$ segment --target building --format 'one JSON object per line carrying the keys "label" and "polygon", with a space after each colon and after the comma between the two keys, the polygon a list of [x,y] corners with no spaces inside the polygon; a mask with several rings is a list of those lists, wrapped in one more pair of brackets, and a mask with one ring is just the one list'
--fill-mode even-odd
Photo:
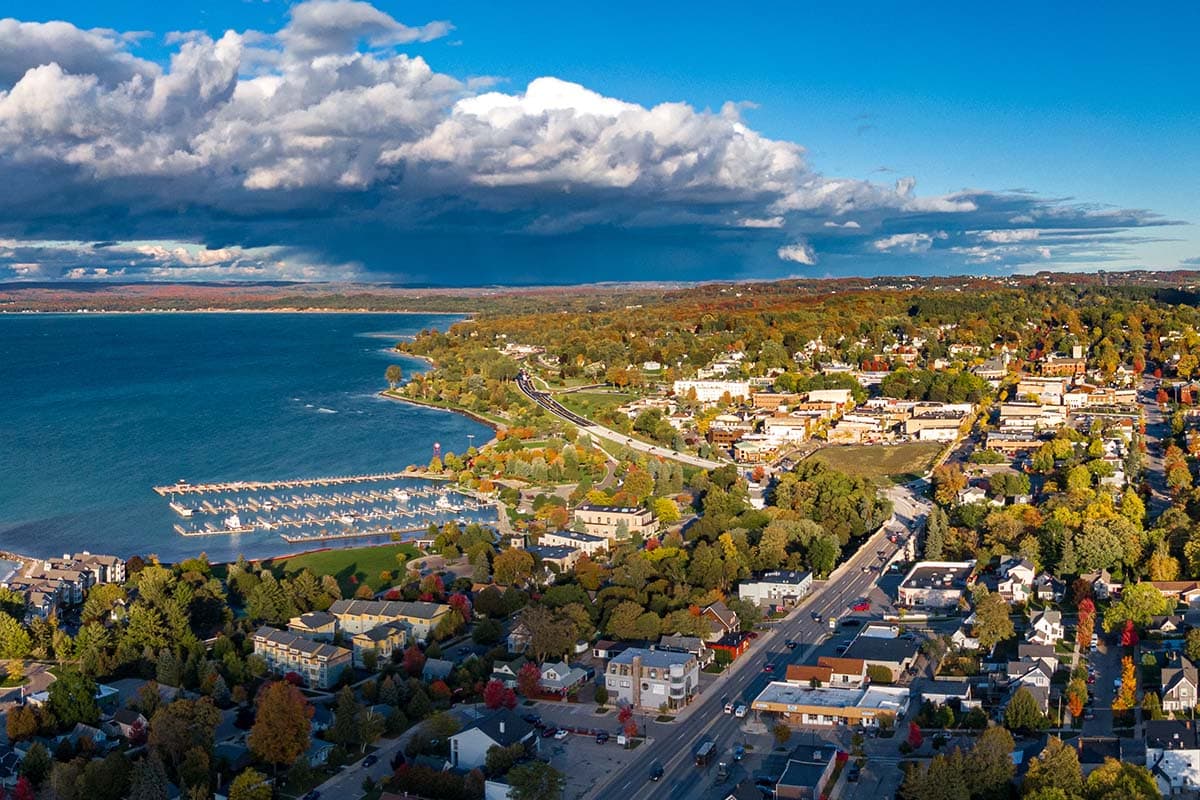
{"label": "building", "polygon": [[975,566],[975,561],[952,562],[948,561],[921,561],[912,567],[899,586],[898,601],[900,605],[910,607],[947,608],[957,606],[964,594]]}
{"label": "building", "polygon": [[1160,791],[1165,798],[1183,795],[1192,796],[1200,789],[1200,740],[1193,720],[1160,720],[1144,722],[1144,737],[1146,748],[1146,766],[1154,777]]}
{"label": "building", "polygon": [[909,692],[907,688],[870,686],[862,688],[813,687],[809,685],[778,681],[769,683],[752,703],[752,708],[757,711],[778,714],[781,721],[789,724],[828,727],[843,725],[877,727],[880,719],[886,716],[894,718],[905,713],[909,700]]}
{"label": "building", "polygon": [[1162,708],[1164,712],[1188,712],[1200,702],[1200,677],[1194,664],[1185,657],[1180,656],[1178,662],[1163,668],[1161,673],[1162,693]]}
{"label": "building", "polygon": [[925,682],[921,689],[922,701],[937,705],[956,705],[963,711],[981,707],[981,701],[975,697],[971,683],[967,680],[938,679]]}
{"label": "building", "polygon": [[540,687],[544,692],[564,696],[587,681],[587,672],[577,667],[573,667],[564,662],[544,663],[541,668]]}
{"label": "building", "polygon": [[484,767],[488,750],[492,747],[506,748],[516,744],[522,744],[535,756],[538,752],[539,739],[537,730],[510,710],[501,709],[478,720],[450,737],[450,764],[455,769],[465,771]]}
{"label": "building", "polygon": [[738,595],[740,599],[763,605],[793,606],[811,592],[813,579],[811,571],[771,571],[754,578],[743,581],[738,584]]}
{"label": "building", "polygon": [[565,530],[543,533],[538,540],[539,545],[551,547],[566,547],[574,549],[590,557],[607,549],[610,540],[604,537],[586,533]]}
{"label": "building", "polygon": [[874,666],[886,669],[891,673],[891,680],[896,680],[915,663],[920,644],[914,639],[901,638],[894,627],[886,626],[866,625],[845,650],[844,657],[848,659],[859,659],[865,662],[868,667]]}
{"label": "building", "polygon": [[740,619],[723,601],[718,601],[702,609],[701,615],[710,621],[712,632],[709,638],[713,640],[717,640],[729,633],[734,633],[740,631]]}
{"label": "building", "polygon": [[365,667],[364,656],[369,652],[374,652],[378,664],[386,663],[392,659],[394,653],[403,650],[408,640],[408,624],[401,622],[393,622],[383,624],[353,636],[351,641],[354,666]]}
{"label": "building", "polygon": [[816,665],[787,665],[786,681],[794,683],[810,684],[815,680],[820,685],[835,688],[860,688],[867,682],[867,663],[861,659],[820,656]]}
{"label": "building", "polygon": [[721,402],[728,396],[729,401],[735,403],[745,400],[752,397],[749,382],[745,381],[701,380],[676,380],[673,385],[673,392],[676,397],[683,398],[694,392],[697,403],[710,405]]}
{"label": "building", "polygon": [[662,635],[655,649],[659,650],[682,653],[689,653],[696,657],[702,669],[712,662],[715,656],[714,652],[709,648],[705,640],[699,637],[680,635]]}
{"label": "building", "polygon": [[451,610],[449,605],[429,602],[414,601],[338,600],[331,605],[329,613],[336,617],[340,631],[351,634],[362,633],[385,623],[398,622],[407,623],[411,630],[412,638],[418,641],[425,641],[437,625]]}
{"label": "building", "polygon": [[579,549],[567,546],[553,546],[531,545],[523,548],[545,568],[553,564],[561,573],[570,570],[583,554]]}
{"label": "building", "polygon": [[1030,621],[1030,626],[1026,635],[1027,641],[1045,645],[1055,645],[1065,637],[1061,611],[1055,610],[1042,610],[1033,615]]}
{"label": "building", "polygon": [[600,506],[588,504],[576,506],[573,513],[575,523],[582,524],[586,533],[610,540],[625,538],[634,534],[649,535],[659,530],[652,511],[639,507]]}
{"label": "building", "polygon": [[126,579],[126,562],[117,556],[100,554],[92,554],[88,550],[72,555],[72,561],[91,571],[94,576],[94,583],[124,583]]}
{"label": "building", "polygon": [[820,746],[812,748],[802,746],[797,748],[789,758],[786,766],[776,784],[774,797],[778,800],[817,800],[826,796],[824,791],[835,769],[838,748],[830,746]]}
{"label": "building", "polygon": [[522,655],[508,661],[497,660],[493,662],[493,667],[490,679],[499,681],[509,688],[517,689],[519,671],[528,663],[532,663]]}
{"label": "building", "polygon": [[630,647],[613,658],[607,664],[605,682],[611,702],[624,703],[640,708],[657,710],[663,707],[677,708],[686,704],[698,688],[699,676],[699,663],[693,654]]}
{"label": "building", "polygon": [[326,643],[315,641],[293,633],[263,626],[254,635],[254,653],[265,660],[270,670],[276,674],[297,673],[310,686],[318,688],[328,688],[337,682],[344,670],[351,667],[352,655],[349,650]]}
{"label": "building", "polygon": [[518,620],[517,624],[513,628],[506,638],[507,648],[510,653],[522,653],[526,651],[532,639],[532,630],[522,621]]}
{"label": "building", "polygon": [[1036,571],[1033,564],[1026,559],[1010,559],[1002,560],[999,569],[1000,578],[997,584],[997,591],[1008,603],[1022,603],[1027,601],[1032,592]]}
{"label": "building", "polygon": [[337,618],[327,612],[314,611],[290,619],[288,623],[288,631],[318,641],[332,642],[337,632]]}

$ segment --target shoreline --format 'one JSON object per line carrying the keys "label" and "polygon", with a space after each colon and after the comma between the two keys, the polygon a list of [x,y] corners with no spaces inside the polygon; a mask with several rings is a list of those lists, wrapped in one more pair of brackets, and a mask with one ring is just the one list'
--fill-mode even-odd
{"label": "shoreline", "polygon": [[[450,408],[423,401],[392,394],[390,390],[384,390],[377,393],[381,397],[392,401],[405,403],[424,408],[442,411],[448,413],[461,415],[486,426],[497,433],[504,427],[469,410],[463,409]],[[477,446],[478,450],[499,441],[494,435],[490,440]]]}
{"label": "shoreline", "polygon": [[466,310],[458,311],[430,311],[402,309],[398,310],[325,308],[315,307],[272,307],[268,308],[200,308],[196,309],[148,308],[134,310],[108,309],[93,310],[89,309],[68,309],[52,310],[30,309],[10,310],[0,308],[0,316],[57,315],[82,315],[101,316],[134,315],[197,314],[354,314],[451,316],[473,318],[479,312]]}

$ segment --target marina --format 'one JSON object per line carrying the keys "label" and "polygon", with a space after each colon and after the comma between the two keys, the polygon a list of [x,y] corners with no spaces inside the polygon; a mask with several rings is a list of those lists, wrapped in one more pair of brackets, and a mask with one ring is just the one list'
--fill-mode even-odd
{"label": "marina", "polygon": [[182,537],[238,536],[274,533],[289,544],[410,535],[426,532],[430,525],[440,526],[447,523],[497,525],[499,512],[494,500],[451,485],[444,479],[408,472],[272,481],[242,481],[190,484],[183,480],[174,485],[153,487],[156,492],[168,498],[168,505],[183,522],[174,523],[173,530]]}

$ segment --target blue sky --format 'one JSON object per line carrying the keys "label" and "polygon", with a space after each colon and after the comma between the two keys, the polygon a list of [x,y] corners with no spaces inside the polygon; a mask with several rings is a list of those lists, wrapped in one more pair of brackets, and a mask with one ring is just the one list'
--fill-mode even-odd
{"label": "blue sky", "polygon": [[[189,184],[186,211],[130,201],[131,193],[164,181],[159,167],[124,175],[106,166],[87,175],[110,202],[81,204],[79,218],[118,221],[109,237],[98,223],[75,236],[55,211],[28,212],[0,236],[18,242],[10,264],[57,264],[7,277],[93,276],[84,262],[120,253],[100,276],[113,274],[137,242],[125,275],[143,274],[145,265],[172,266],[147,277],[208,277],[228,266],[231,277],[267,276],[266,264],[288,263],[284,277],[436,280],[453,263],[474,283],[608,278],[610,259],[626,264],[615,277],[707,278],[731,273],[758,276],[925,272],[1003,272],[1054,269],[1176,268],[1200,256],[1200,135],[1195,124],[1200,65],[1194,41],[1200,10],[1185,4],[1019,3],[970,8],[958,3],[758,4],[741,17],[728,3],[420,3],[381,2],[373,6],[408,27],[446,19],[454,28],[374,42],[366,34],[355,49],[383,60],[393,55],[420,56],[433,72],[460,80],[461,87],[426,101],[443,109],[411,124],[421,132],[379,145],[389,170],[373,169],[351,195],[313,199],[329,176],[269,180],[225,207]],[[645,175],[644,154],[604,151],[599,160],[634,159],[601,178],[581,172],[580,161],[533,175],[495,174],[496,122],[487,127],[485,149],[416,141],[471,106],[453,105],[488,90],[520,98],[532,80],[548,77],[647,109],[670,101],[718,116],[725,102],[742,103],[733,132],[710,131],[697,141],[697,153],[715,145],[730,160],[726,139],[745,126],[766,140],[804,148],[780,178],[778,147],[753,152],[776,166],[727,180],[728,163],[701,180],[640,182],[632,204],[623,168]],[[215,41],[228,29],[276,35],[292,20],[290,3],[219,0],[203,3],[15,1],[3,12],[25,23],[64,19],[77,27],[149,32],[121,42],[123,53],[173,72],[168,60],[181,47],[171,31],[204,31]],[[81,190],[78,154],[65,147],[39,166],[25,153],[6,152],[0,127],[0,163],[28,181],[64,170],[68,196]],[[423,184],[419,199],[407,195],[421,158],[446,163],[452,150],[456,169],[464,159],[481,161]],[[224,175],[297,168],[294,151],[269,166],[234,153],[215,170]],[[519,149],[560,148],[561,142],[506,139],[505,168],[522,161]],[[248,81],[285,68],[243,55],[236,74]],[[295,61],[328,54],[293,51],[284,43],[246,43]],[[330,219],[329,242],[317,241],[295,220]],[[573,131],[584,162],[603,144]],[[853,195],[849,204],[811,200],[835,189]],[[433,207],[439,210],[416,226],[395,223]],[[888,194],[887,187],[911,175],[916,188]],[[345,15],[345,6],[329,5],[321,24]],[[592,101],[572,94],[561,102],[577,110]],[[908,198],[960,198],[942,203],[912,203]],[[219,249],[236,253],[229,260],[203,255]],[[659,121],[646,120],[647,130],[662,139]],[[322,98],[296,96],[308,108]],[[388,253],[408,254],[399,267]],[[751,191],[770,183],[770,197]]]}

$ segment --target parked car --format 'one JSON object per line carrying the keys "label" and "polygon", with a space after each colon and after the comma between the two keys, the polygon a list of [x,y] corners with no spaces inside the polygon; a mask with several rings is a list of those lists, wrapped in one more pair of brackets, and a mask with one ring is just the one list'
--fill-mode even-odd
{"label": "parked car", "polygon": [[764,665],[763,670],[764,673],[774,673],[774,664],[768,663]]}
{"label": "parked car", "polygon": [[596,744],[604,744],[609,740],[610,736],[608,732],[604,731],[601,731],[596,734]]}
{"label": "parked car", "polygon": [[365,768],[369,768],[378,762],[378,758],[375,754],[370,754],[365,757],[362,762],[362,766]]}
{"label": "parked car", "polygon": [[658,781],[664,776],[664,769],[661,763],[655,762],[651,768],[649,778],[652,781]]}
{"label": "parked car", "polygon": [[866,612],[870,610],[870,601],[860,601],[852,606],[852,610],[856,612]]}
{"label": "parked car", "polygon": [[548,726],[543,729],[542,734],[542,738],[549,738],[554,737],[557,733],[557,728],[553,726]]}
{"label": "parked car", "polygon": [[744,704],[739,704],[734,713],[735,718],[743,718],[747,715],[748,711],[748,707]]}
{"label": "parked car", "polygon": [[558,740],[566,739],[569,733],[566,729],[560,729],[555,732],[554,737],[557,741]]}

